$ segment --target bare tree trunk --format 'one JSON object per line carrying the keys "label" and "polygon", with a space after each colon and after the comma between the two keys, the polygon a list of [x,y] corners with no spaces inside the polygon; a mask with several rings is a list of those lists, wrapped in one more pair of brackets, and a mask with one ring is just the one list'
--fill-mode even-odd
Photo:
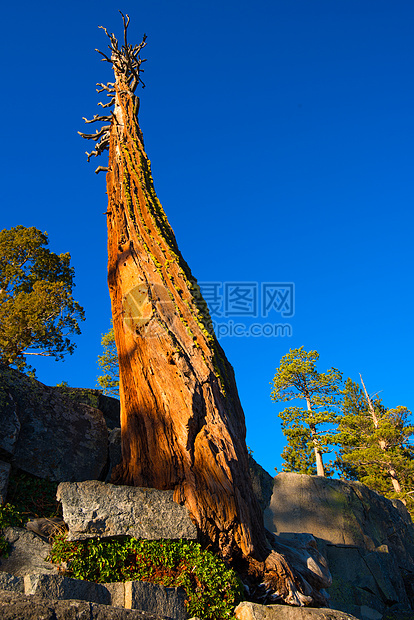
{"label": "bare tree trunk", "polygon": [[245,556],[253,555],[263,558],[266,546],[260,510],[252,491],[248,470],[244,415],[238,397],[233,371],[215,337],[209,333],[210,322],[207,307],[203,304],[199,290],[178,248],[172,231],[154,191],[149,164],[133,112],[134,102],[120,80],[116,82],[115,119],[111,132],[107,181],[108,201],[108,221],[109,281],[115,338],[119,357],[122,443],[122,464],[114,476],[115,481],[133,485],[175,490],[175,501],[187,505],[199,528],[221,551],[225,557],[233,554],[237,545]]}
{"label": "bare tree trunk", "polygon": [[[360,374],[361,381],[365,394],[369,409],[375,428],[378,430],[379,424],[371,398],[369,396],[362,378],[362,375]],[[402,493],[402,489],[398,477],[398,475],[391,463],[387,463],[388,470],[394,490],[398,493]],[[385,440],[379,439],[378,443],[381,449],[385,452],[387,451],[387,444]]]}
{"label": "bare tree trunk", "polygon": [[[309,426],[313,440],[316,465],[317,471],[317,475],[325,477],[325,473],[323,463],[323,457],[318,445],[316,428],[314,424],[310,424]],[[312,414],[312,410],[310,400],[309,398],[306,398],[308,412]]]}
{"label": "bare tree trunk", "polygon": [[[388,472],[390,476],[394,489],[397,493],[402,493],[402,488],[399,481],[397,472],[396,471],[390,463],[388,465]],[[405,500],[401,500],[404,502],[405,504]]]}
{"label": "bare tree trunk", "polygon": [[[121,416],[122,462],[113,473],[112,482],[161,489],[174,489],[174,500],[187,506],[202,539],[220,552],[222,556],[264,583],[272,594],[276,588],[284,601],[297,605],[310,604],[313,599],[301,591],[310,589],[290,567],[282,555],[272,551],[267,539],[261,511],[253,491],[249,473],[244,414],[239,399],[233,370],[213,332],[209,313],[198,286],[180,252],[173,232],[154,190],[149,161],[144,150],[142,134],[137,121],[138,99],[133,92],[140,80],[138,53],[146,43],[133,47],[125,40],[129,17],[124,22],[125,45],[119,50],[116,38],[105,31],[110,39],[111,58],[104,57],[114,68],[116,81],[100,88],[107,91],[114,107],[110,128],[92,135],[100,137],[93,155],[109,148],[109,160],[107,177],[108,275],[115,338],[119,359]],[[91,139],[91,134],[80,134]]]}
{"label": "bare tree trunk", "polygon": [[325,477],[325,473],[323,464],[322,455],[318,447],[314,448],[316,460],[317,475]]}

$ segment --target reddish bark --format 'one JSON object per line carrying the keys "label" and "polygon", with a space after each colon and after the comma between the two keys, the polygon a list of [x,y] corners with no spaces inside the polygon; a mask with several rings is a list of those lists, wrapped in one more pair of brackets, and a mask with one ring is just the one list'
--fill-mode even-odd
{"label": "reddish bark", "polygon": [[236,387],[233,370],[211,330],[211,321],[197,285],[179,250],[172,230],[154,191],[149,162],[143,147],[142,137],[134,111],[134,98],[119,76],[116,87],[115,117],[110,136],[109,171],[107,175],[109,279],[115,338],[119,356],[122,442],[122,463],[114,475],[114,481],[163,489],[174,489],[176,501],[187,505],[201,532],[227,557],[233,555],[237,546],[245,556],[264,558],[266,546],[261,512],[253,493],[248,472],[245,422]]}
{"label": "reddish bark", "polygon": [[262,579],[272,593],[276,587],[285,601],[295,604],[308,604],[313,599],[300,593],[301,579],[291,569],[282,555],[272,551],[267,541],[261,510],[253,492],[249,473],[244,414],[239,399],[233,370],[211,328],[210,316],[197,284],[179,250],[175,237],[156,194],[137,116],[139,100],[133,93],[140,80],[138,51],[146,44],[132,48],[126,41],[127,18],[124,22],[125,45],[120,50],[114,35],[110,35],[112,57],[103,57],[114,65],[115,84],[101,85],[113,98],[114,108],[111,123],[96,138],[87,134],[80,134],[95,141],[102,135],[91,155],[98,155],[109,146],[109,160],[107,177],[108,275],[115,339],[119,357],[121,416],[122,462],[113,473],[112,482],[161,489],[173,489],[175,501],[187,506],[203,540],[219,551],[224,558],[244,566],[251,576]]}

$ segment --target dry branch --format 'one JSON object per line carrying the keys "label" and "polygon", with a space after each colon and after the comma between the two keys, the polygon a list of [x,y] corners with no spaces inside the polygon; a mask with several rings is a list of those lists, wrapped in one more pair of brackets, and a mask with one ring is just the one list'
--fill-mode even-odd
{"label": "dry branch", "polygon": [[105,122],[112,121],[112,116],[106,116],[94,115],[94,117],[93,118],[89,120],[84,117],[82,117],[85,123],[87,124],[95,122]]}
{"label": "dry branch", "polygon": [[[103,92],[104,90],[108,91],[108,93],[114,93],[115,91],[115,84],[113,83],[108,82],[106,85],[102,83],[98,83],[95,85],[103,87],[95,90],[99,93]],[[109,94],[107,95],[110,96]]]}
{"label": "dry branch", "polygon": [[[142,72],[141,65],[146,60],[139,57],[140,52],[146,44],[146,35],[144,34],[141,43],[133,46],[127,43],[127,31],[130,20],[129,16],[120,12],[122,17],[123,23],[124,44],[120,47],[117,39],[113,33],[109,33],[105,27],[99,26],[110,40],[108,47],[110,55],[96,49],[104,61],[111,63],[116,74],[122,76],[122,82],[126,92],[135,97],[134,113],[137,114],[139,107],[139,99],[134,94],[138,84],[145,86],[140,76]],[[111,122],[111,125],[105,125],[93,134],[78,132],[81,137],[97,142],[96,146],[90,153],[86,152],[88,163],[91,157],[95,157],[109,149],[109,143],[111,128],[114,119],[113,115],[102,115],[96,114],[90,121],[83,116],[84,123],[103,122]],[[97,82],[97,93],[105,92],[110,99],[107,103],[98,102],[98,106],[109,108],[115,104],[116,83],[109,82],[106,84]],[[95,171],[96,173],[107,168],[100,166]]]}

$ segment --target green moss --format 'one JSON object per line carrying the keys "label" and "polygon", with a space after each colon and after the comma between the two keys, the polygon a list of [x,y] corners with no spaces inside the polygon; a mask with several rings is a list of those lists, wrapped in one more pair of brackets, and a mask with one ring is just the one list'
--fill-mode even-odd
{"label": "green moss", "polygon": [[332,584],[328,590],[330,597],[335,603],[339,603],[347,606],[355,604],[355,594],[353,585],[350,582],[334,577],[332,581]]}
{"label": "green moss", "polygon": [[[129,170],[129,174],[136,174],[145,187],[145,193],[146,207],[154,228],[159,236],[153,236],[144,219],[138,196],[136,194],[135,207],[135,212],[139,215],[140,225],[147,234],[151,241],[156,243],[165,260],[163,266],[150,249],[145,241],[141,236],[141,240],[145,250],[150,257],[167,290],[170,288],[166,281],[166,277],[182,297],[183,290],[177,286],[172,275],[168,269],[171,264],[176,264],[181,275],[192,297],[192,302],[184,300],[193,318],[204,337],[213,349],[213,365],[215,374],[220,383],[223,394],[226,395],[225,386],[229,381],[226,362],[220,355],[215,337],[211,330],[212,322],[208,307],[202,296],[200,289],[187,264],[180,253],[174,234],[163,208],[155,192],[150,163],[139,142],[131,136],[136,148],[131,153],[125,146],[123,150],[125,168]],[[173,296],[169,294],[178,316],[196,345],[201,348],[188,322],[184,317]],[[127,209],[132,210],[132,198],[126,191]],[[165,241],[166,249],[159,240]],[[135,187],[135,194],[139,191]],[[130,186],[128,180],[128,191]]]}

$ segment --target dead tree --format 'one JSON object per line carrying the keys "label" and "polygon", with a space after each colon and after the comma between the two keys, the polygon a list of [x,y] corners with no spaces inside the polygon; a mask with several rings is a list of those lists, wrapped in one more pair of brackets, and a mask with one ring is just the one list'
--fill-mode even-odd
{"label": "dead tree", "polygon": [[139,84],[143,85],[140,53],[146,45],[145,35],[139,45],[132,46],[126,41],[129,17],[122,15],[124,27],[124,44],[120,47],[115,36],[103,28],[109,39],[109,54],[99,53],[113,68],[116,81],[98,85],[98,92],[106,92],[109,101],[99,105],[112,110],[109,116],[96,116],[88,122],[104,122],[103,127],[94,134],[80,134],[97,143],[87,160],[109,149],[107,173],[108,275],[115,338],[119,359],[121,414],[122,462],[113,474],[112,482],[161,489],[173,489],[175,501],[188,507],[202,540],[220,552],[222,556],[254,579],[264,580],[269,594],[296,605],[310,604],[314,599],[306,593],[300,576],[291,569],[283,556],[272,551],[266,537],[261,511],[253,492],[248,469],[245,421],[236,386],[234,372],[213,332],[210,316],[197,284],[180,252],[173,232],[154,189],[149,160],[144,150],[142,134],[136,119],[140,101],[134,93]]}

